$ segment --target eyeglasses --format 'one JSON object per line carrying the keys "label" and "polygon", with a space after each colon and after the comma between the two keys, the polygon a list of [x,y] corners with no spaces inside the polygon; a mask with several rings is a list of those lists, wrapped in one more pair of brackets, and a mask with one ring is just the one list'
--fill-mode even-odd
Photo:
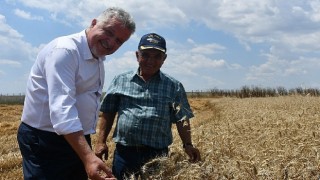
{"label": "eyeglasses", "polygon": [[153,54],[145,52],[139,52],[140,57],[144,60],[152,60],[150,59],[158,61],[163,60],[164,56],[164,54],[160,52],[155,54]]}

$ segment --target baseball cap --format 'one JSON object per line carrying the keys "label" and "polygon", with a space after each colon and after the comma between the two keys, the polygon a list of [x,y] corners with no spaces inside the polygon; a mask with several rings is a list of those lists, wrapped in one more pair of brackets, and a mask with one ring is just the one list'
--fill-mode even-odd
{"label": "baseball cap", "polygon": [[150,33],[143,36],[142,37],[139,43],[138,49],[140,50],[149,49],[156,49],[161,51],[165,53],[166,51],[166,43],[165,39],[161,36],[155,33]]}

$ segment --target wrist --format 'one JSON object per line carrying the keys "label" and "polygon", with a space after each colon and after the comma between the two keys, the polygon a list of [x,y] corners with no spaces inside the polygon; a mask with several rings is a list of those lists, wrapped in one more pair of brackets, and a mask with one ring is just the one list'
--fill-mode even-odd
{"label": "wrist", "polygon": [[183,146],[184,150],[186,147],[190,147],[189,146],[193,147],[193,144],[191,143],[184,143]]}

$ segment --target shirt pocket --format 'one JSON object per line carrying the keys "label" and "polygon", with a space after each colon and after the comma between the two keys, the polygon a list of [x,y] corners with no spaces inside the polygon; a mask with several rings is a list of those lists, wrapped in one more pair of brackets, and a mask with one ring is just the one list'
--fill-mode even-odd
{"label": "shirt pocket", "polygon": [[165,118],[169,118],[172,111],[172,104],[168,98],[162,97],[158,97],[156,98],[155,99],[153,104],[154,106],[154,114],[160,118],[161,119]]}

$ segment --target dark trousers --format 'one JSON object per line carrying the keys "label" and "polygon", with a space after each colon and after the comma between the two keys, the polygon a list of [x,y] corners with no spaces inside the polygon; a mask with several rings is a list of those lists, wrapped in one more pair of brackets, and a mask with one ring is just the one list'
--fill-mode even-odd
{"label": "dark trousers", "polygon": [[130,147],[124,146],[120,144],[117,144],[114,153],[113,165],[112,169],[113,173],[118,180],[120,180],[128,178],[132,175],[134,174],[136,178],[141,174],[140,171],[141,167],[147,162],[157,157],[163,156],[167,156],[168,154],[168,148],[160,149],[156,149],[149,147],[145,146],[141,147]]}
{"label": "dark trousers", "polygon": [[[23,159],[22,163],[23,169],[24,180],[87,180],[88,178],[84,166],[82,162],[78,156],[63,136],[60,136],[55,133],[39,130],[32,127],[24,123],[21,123],[18,130],[17,138],[19,146]],[[91,144],[89,134],[86,138],[90,146]]]}

